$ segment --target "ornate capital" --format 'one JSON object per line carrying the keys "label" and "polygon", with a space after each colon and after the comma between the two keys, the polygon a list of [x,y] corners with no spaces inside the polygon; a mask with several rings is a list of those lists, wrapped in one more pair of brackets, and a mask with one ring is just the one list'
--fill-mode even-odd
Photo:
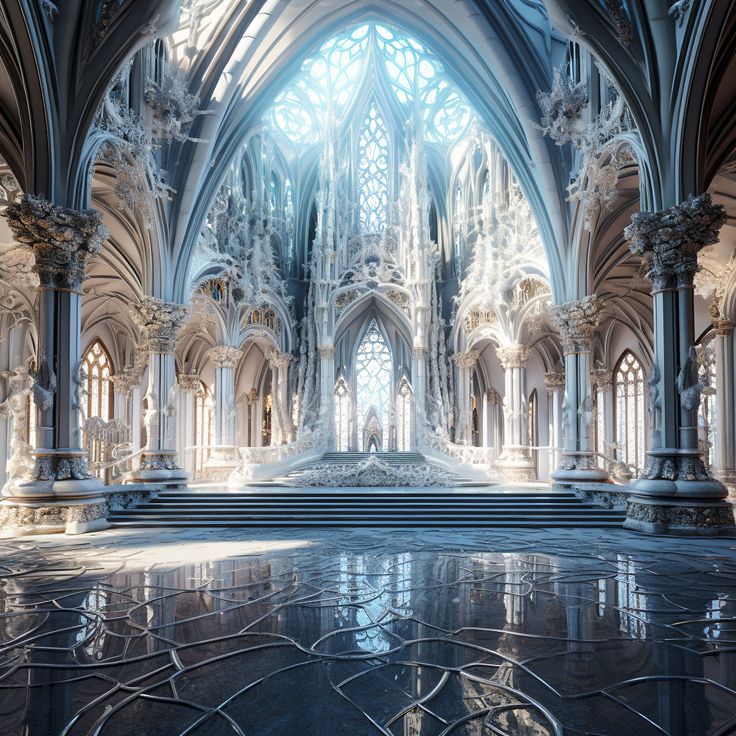
{"label": "ornate capital", "polygon": [[717,335],[720,335],[724,336],[733,334],[735,325],[734,321],[726,320],[719,320],[714,321],[714,326]]}
{"label": "ornate capital", "polygon": [[138,305],[131,305],[131,315],[134,323],[145,332],[146,348],[149,352],[174,353],[179,332],[188,315],[188,308],[181,304],[165,302],[154,297],[145,296]]}
{"label": "ornate capital", "polygon": [[294,360],[294,356],[286,353],[283,353],[276,349],[269,346],[265,351],[264,355],[272,367],[279,368],[279,369],[286,368]]}
{"label": "ornate capital", "polygon": [[207,353],[210,359],[217,368],[235,368],[242,357],[244,351],[231,346],[224,345],[211,348]]}
{"label": "ornate capital", "polygon": [[319,347],[319,354],[321,359],[326,359],[326,360],[334,358],[335,350],[334,345],[331,344],[327,345],[323,345]]}
{"label": "ornate capital", "polygon": [[93,209],[81,211],[65,208],[35,196],[26,194],[19,201],[9,204],[4,214],[17,242],[32,249],[35,260],[34,270],[38,274],[41,287],[80,291],[86,276],[86,266],[90,257],[98,253],[104,240],[108,237],[109,231],[102,222],[102,213]]}
{"label": "ornate capital", "polygon": [[499,393],[496,389],[492,388],[488,388],[486,391],[486,398],[489,404],[494,405],[501,405],[502,401],[501,397]]}
{"label": "ornate capital", "polygon": [[710,193],[706,193],[696,197],[692,196],[678,205],[655,213],[643,212],[632,215],[632,222],[624,231],[631,252],[642,257],[647,270],[646,275],[656,290],[687,286],[692,286],[695,273],[699,270],[698,254],[701,249],[718,241],[718,233],[726,219],[725,207],[712,204]]}
{"label": "ornate capital", "polygon": [[258,399],[258,390],[256,387],[252,387],[246,395],[247,401],[251,404],[255,403]]}
{"label": "ornate capital", "polygon": [[501,363],[502,367],[506,370],[513,368],[525,368],[530,356],[530,349],[526,346],[518,343],[505,347],[496,348],[496,353]]}
{"label": "ornate capital", "polygon": [[177,382],[179,389],[186,392],[199,390],[201,387],[200,375],[196,374],[178,374],[177,378]]}
{"label": "ornate capital", "polygon": [[591,370],[591,383],[594,390],[606,390],[612,388],[613,379],[613,375],[611,370],[603,368],[599,368]]}
{"label": "ornate capital", "polygon": [[460,368],[473,369],[479,358],[480,354],[478,350],[469,350],[465,352],[455,353],[450,359]]}
{"label": "ornate capital", "polygon": [[592,336],[596,328],[605,319],[606,303],[595,294],[577,300],[553,306],[551,310],[551,319],[560,332],[563,344],[563,350],[566,354],[591,352]]}
{"label": "ornate capital", "polygon": [[564,371],[549,371],[544,374],[545,385],[548,393],[552,393],[558,390],[564,389],[565,381],[565,376]]}
{"label": "ornate capital", "polygon": [[134,385],[138,385],[141,379],[141,372],[133,368],[125,368],[122,372],[111,377],[113,383],[116,391],[124,395],[129,395]]}
{"label": "ornate capital", "polygon": [[418,360],[426,359],[428,351],[426,346],[414,346],[412,349],[412,355],[413,359]]}

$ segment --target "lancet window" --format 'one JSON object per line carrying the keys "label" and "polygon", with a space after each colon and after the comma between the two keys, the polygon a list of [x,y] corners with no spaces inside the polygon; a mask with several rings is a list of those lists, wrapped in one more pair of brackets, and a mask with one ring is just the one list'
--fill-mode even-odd
{"label": "lancet window", "polygon": [[83,368],[85,375],[85,392],[87,397],[86,416],[91,417],[96,416],[107,422],[113,417],[113,389],[111,379],[113,372],[112,362],[108,353],[102,342],[97,338],[87,350],[83,360]]}
{"label": "lancet window", "polygon": [[340,378],[335,389],[335,419],[336,443],[338,451],[349,451],[352,437],[352,398],[347,385],[344,379]]}
{"label": "lancet window", "polygon": [[392,396],[392,359],[388,345],[375,320],[373,320],[366,331],[357,351],[355,360],[356,418],[362,428],[371,416],[381,423],[384,437],[386,437]]}
{"label": "lancet window", "polygon": [[645,424],[644,401],[644,371],[639,361],[630,351],[626,351],[619,360],[614,373],[615,407],[615,423],[617,435],[618,458],[624,462],[642,468],[644,464],[644,438]]}

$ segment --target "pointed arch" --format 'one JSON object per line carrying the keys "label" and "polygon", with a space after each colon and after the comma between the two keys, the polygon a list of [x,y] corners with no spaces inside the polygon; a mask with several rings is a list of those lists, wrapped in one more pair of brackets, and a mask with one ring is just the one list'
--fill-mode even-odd
{"label": "pointed arch", "polygon": [[114,374],[114,366],[109,352],[100,338],[96,338],[89,347],[84,356],[82,364],[85,376],[84,383],[84,389],[86,396],[86,418],[99,417],[106,422],[112,420],[114,413],[114,391],[111,379]]}

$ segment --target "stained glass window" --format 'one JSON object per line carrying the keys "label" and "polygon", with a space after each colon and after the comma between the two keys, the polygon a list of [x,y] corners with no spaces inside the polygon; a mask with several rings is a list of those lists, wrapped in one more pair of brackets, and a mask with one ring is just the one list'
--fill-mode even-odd
{"label": "stained glass window", "polygon": [[337,450],[345,452],[350,449],[352,430],[351,422],[352,406],[352,400],[347,385],[342,378],[338,382],[335,391],[335,423],[337,446]]}
{"label": "stained glass window", "polygon": [[111,358],[100,339],[94,341],[85,355],[83,362],[83,369],[86,375],[85,384],[85,390],[87,397],[87,418],[96,416],[107,422],[113,417],[112,403],[113,399],[113,391],[112,384],[110,379],[113,373]]}
{"label": "stained glass window", "polygon": [[388,424],[389,413],[392,397],[392,360],[390,350],[374,319],[366,332],[358,348],[355,363],[356,391],[356,417],[361,429],[366,423],[371,412],[381,421],[384,437],[388,435],[386,431]]}
{"label": "stained glass window", "polygon": [[400,127],[413,120],[417,110],[422,119],[427,141],[446,144],[454,142],[469,128],[473,115],[467,101],[448,80],[441,62],[420,42],[394,28],[379,24],[362,24],[330,39],[303,63],[295,82],[278,96],[270,113],[272,124],[294,142],[310,144],[319,142],[321,130],[328,124],[342,124],[353,101],[359,98],[358,89],[364,81],[371,84],[382,83],[395,97],[405,119],[396,122]]}
{"label": "stained glass window", "polygon": [[358,169],[360,223],[363,231],[369,233],[380,233],[386,224],[388,197],[388,137],[386,126],[374,102],[362,123],[359,141]]}
{"label": "stained glass window", "polygon": [[630,351],[625,351],[618,363],[614,375],[615,403],[615,422],[617,437],[617,459],[640,468],[644,466],[644,434],[645,430],[644,397],[644,374],[642,366],[637,359]]}

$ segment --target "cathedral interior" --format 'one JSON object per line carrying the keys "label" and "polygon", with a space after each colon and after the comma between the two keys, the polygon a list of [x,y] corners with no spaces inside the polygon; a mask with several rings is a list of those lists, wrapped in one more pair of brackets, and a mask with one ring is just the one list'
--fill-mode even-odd
{"label": "cathedral interior", "polygon": [[19,736],[242,735],[368,736],[729,736],[736,726],[736,2],[723,0],[4,0],[0,4],[0,733]]}

